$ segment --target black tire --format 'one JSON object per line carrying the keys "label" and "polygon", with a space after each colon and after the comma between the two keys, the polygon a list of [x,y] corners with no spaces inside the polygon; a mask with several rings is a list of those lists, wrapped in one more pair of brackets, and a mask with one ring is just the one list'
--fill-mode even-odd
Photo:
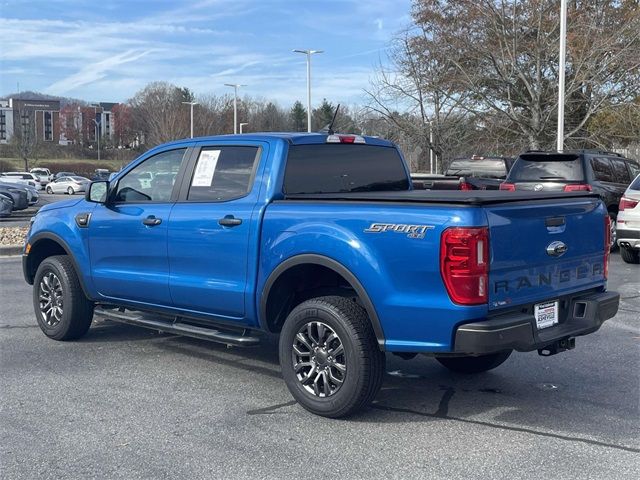
{"label": "black tire", "polygon": [[611,241],[610,252],[613,252],[618,249],[617,240],[617,214],[611,212],[609,213],[610,221],[610,237]]}
{"label": "black tire", "polygon": [[[284,380],[292,395],[302,407],[315,414],[326,417],[337,418],[348,416],[369,405],[373,400],[380,389],[385,371],[385,355],[379,348],[375,335],[365,310],[352,300],[337,296],[325,296],[308,300],[295,307],[286,319],[280,336],[279,351],[280,363]],[[337,342],[342,344],[343,352],[339,358],[336,354],[335,363],[344,362],[345,372],[341,382],[335,392],[322,397],[307,390],[296,374],[294,364],[299,357],[294,351],[294,340],[299,332],[309,324],[315,322],[320,322],[331,329],[337,337]],[[330,334],[326,337],[326,344],[318,333],[318,343],[325,345],[326,352],[330,352]],[[320,368],[315,366],[309,370],[318,372],[315,377],[317,382]]]}
{"label": "black tire", "polygon": [[53,189],[52,191],[51,187],[47,187],[46,189],[46,193],[49,194],[53,194]]}
{"label": "black tire", "polygon": [[480,373],[488,371],[497,367],[503,363],[508,359],[512,352],[511,350],[479,356],[453,357],[436,357],[436,360],[448,369],[457,373],[472,374]]}
{"label": "black tire", "polygon": [[73,195],[75,192],[73,188],[72,187],[68,187],[67,192],[69,195]]}
{"label": "black tire", "polygon": [[[38,324],[45,335],[53,339],[62,341],[78,339],[86,334],[92,322],[94,304],[86,298],[79,281],[77,274],[69,257],[65,255],[47,257],[39,266],[34,279],[33,302]],[[58,299],[59,310],[46,315],[47,305],[55,305]],[[54,289],[51,285],[59,286],[58,294],[49,293]],[[49,289],[48,298],[52,300],[47,304],[47,288]]]}
{"label": "black tire", "polygon": [[631,249],[626,247],[620,247],[620,253],[622,258],[625,263],[634,264],[640,264],[640,250]]}

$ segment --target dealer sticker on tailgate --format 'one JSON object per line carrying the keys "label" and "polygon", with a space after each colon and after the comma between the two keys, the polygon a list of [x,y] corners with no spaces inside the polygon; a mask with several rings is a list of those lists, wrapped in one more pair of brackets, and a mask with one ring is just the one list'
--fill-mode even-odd
{"label": "dealer sticker on tailgate", "polygon": [[534,315],[536,323],[538,329],[542,329],[550,327],[558,323],[558,301],[554,301],[550,302],[542,303],[534,305]]}

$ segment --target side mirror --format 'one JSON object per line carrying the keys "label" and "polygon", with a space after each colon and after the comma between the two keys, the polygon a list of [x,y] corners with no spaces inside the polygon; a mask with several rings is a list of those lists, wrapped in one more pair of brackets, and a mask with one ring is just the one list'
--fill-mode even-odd
{"label": "side mirror", "polygon": [[85,196],[85,199],[90,202],[96,203],[105,204],[107,200],[107,196],[109,188],[109,181],[95,181],[90,184]]}

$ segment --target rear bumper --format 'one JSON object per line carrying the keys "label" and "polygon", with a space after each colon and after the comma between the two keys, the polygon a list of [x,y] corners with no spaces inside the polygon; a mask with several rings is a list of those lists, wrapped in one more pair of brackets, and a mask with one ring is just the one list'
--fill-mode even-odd
{"label": "rear bumper", "polygon": [[486,354],[505,350],[530,351],[543,348],[559,340],[589,334],[599,329],[605,320],[609,319],[616,315],[619,304],[619,294],[615,292],[602,292],[569,298],[561,301],[566,302],[566,314],[559,324],[542,330],[538,330],[532,312],[525,313],[513,312],[497,316],[488,320],[461,325],[457,328],[454,335],[454,353],[469,354]]}
{"label": "rear bumper", "polygon": [[640,230],[619,228],[618,226],[616,234],[617,234],[617,241],[618,245],[629,248],[640,249]]}

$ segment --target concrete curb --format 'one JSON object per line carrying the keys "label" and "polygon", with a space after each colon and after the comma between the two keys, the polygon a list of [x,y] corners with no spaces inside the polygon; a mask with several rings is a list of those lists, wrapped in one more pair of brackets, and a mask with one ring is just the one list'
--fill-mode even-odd
{"label": "concrete curb", "polygon": [[18,255],[22,254],[22,253],[24,246],[22,245],[10,245],[8,246],[0,246],[0,256],[9,256]]}

